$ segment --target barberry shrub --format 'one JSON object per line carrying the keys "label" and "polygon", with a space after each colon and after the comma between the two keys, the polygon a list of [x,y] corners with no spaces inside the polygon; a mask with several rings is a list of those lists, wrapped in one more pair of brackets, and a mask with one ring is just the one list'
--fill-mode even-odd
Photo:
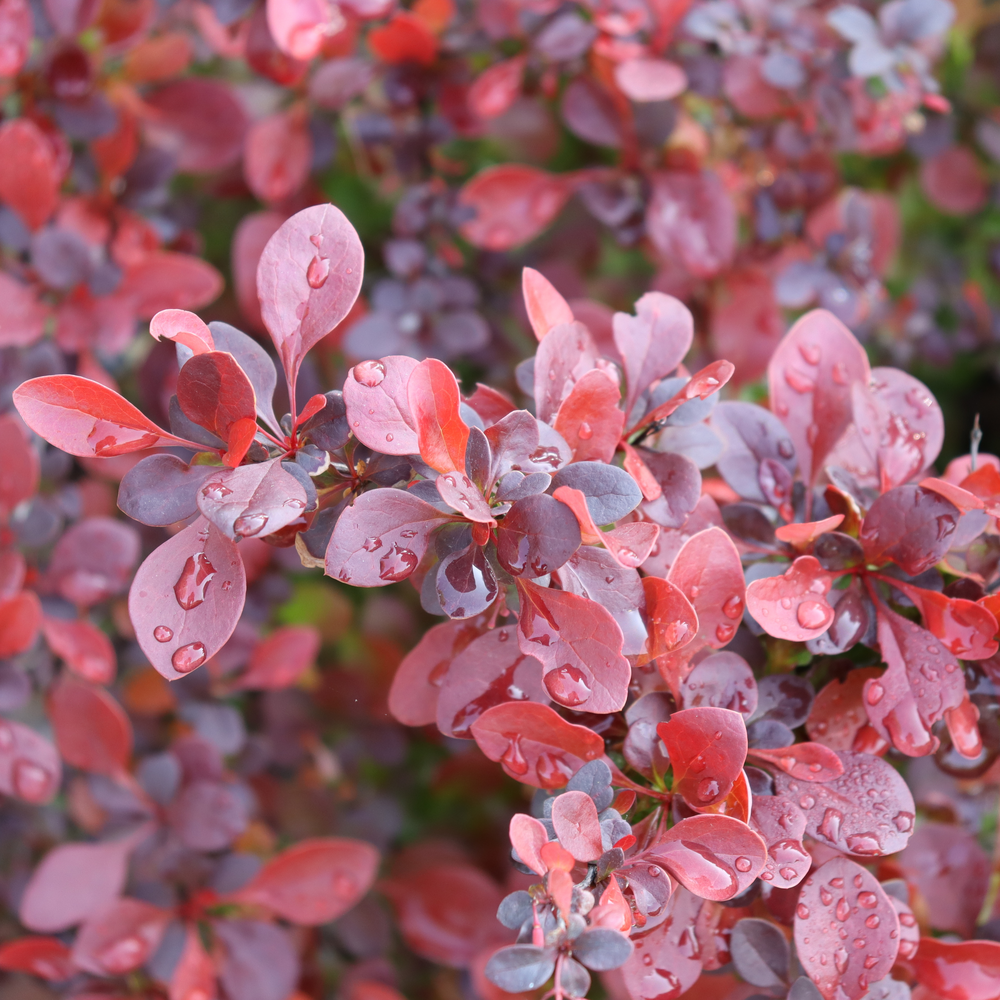
{"label": "barberry shrub", "polygon": [[[29,379],[13,395],[20,417],[51,444],[83,459],[147,452],[121,479],[118,506],[139,523],[176,529],[135,572],[127,605],[141,650],[168,681],[190,674],[225,649],[244,610],[247,538],[294,546],[303,564],[359,588],[411,581],[426,612],[443,617],[399,664],[388,703],[398,721],[473,742],[513,780],[536,789],[529,810],[510,819],[511,862],[529,880],[498,903],[500,928],[481,933],[486,981],[508,993],[584,997],[597,971],[613,995],[658,1000],[686,993],[704,972],[727,968],[768,995],[850,1000],[897,998],[914,986],[927,1000],[991,1000],[1000,995],[1000,943],[920,935],[932,928],[969,935],[993,886],[984,880],[942,916],[913,910],[937,898],[918,859],[941,850],[933,822],[919,826],[912,786],[920,758],[965,782],[990,774],[1000,751],[996,714],[998,604],[988,589],[999,569],[1000,459],[974,451],[933,475],[944,432],[940,409],[924,384],[897,369],[873,368],[855,337],[828,311],[806,313],[783,338],[768,364],[768,407],[720,396],[735,370],[726,360],[689,373],[693,317],[677,298],[651,291],[598,338],[543,276],[526,268],[523,296],[539,349],[516,370],[526,406],[482,383],[468,395],[442,361],[391,355],[354,364],[341,390],[296,399],[303,357],[350,312],[362,283],[363,255],[355,230],[331,204],[294,214],[264,247],[256,279],[262,315],[287,381],[290,412],[277,420],[272,408],[277,372],[268,352],[241,331],[173,309],[155,315],[150,333],[175,342],[180,370],[166,430],[110,389],[74,374]],[[220,974],[228,997],[237,998],[255,950],[272,955],[277,998],[295,988],[296,965],[274,917],[305,926],[328,922],[354,906],[373,882],[379,854],[367,844],[338,837],[302,842],[279,854],[234,890],[202,890],[177,910],[120,895],[127,857],[164,822],[194,851],[223,850],[245,823],[218,766],[190,749],[180,775],[164,764],[138,782],[127,770],[129,733],[102,692],[67,676],[52,694],[52,715],[63,760],[112,776],[149,807],[142,827],[118,841],[56,847],[34,873],[19,905],[22,924],[45,935],[80,925],[71,945],[56,937],[27,937],[0,948],[0,963],[51,977],[124,975],[154,956],[168,927],[179,927],[170,996],[212,995],[215,971],[199,927],[229,956]],[[400,875],[384,884],[409,942],[424,955],[467,966],[475,957],[432,942],[411,909],[452,890],[492,900],[493,893],[457,867],[419,889]],[[315,637],[283,633],[239,680],[248,688],[289,684],[315,654]],[[58,784],[58,759],[29,773],[24,762],[51,752],[11,727],[21,766],[4,785],[31,801],[45,800]],[[103,719],[100,740],[76,738],[78,712]],[[78,648],[53,627],[48,642]],[[92,573],[69,585],[100,588]]]}

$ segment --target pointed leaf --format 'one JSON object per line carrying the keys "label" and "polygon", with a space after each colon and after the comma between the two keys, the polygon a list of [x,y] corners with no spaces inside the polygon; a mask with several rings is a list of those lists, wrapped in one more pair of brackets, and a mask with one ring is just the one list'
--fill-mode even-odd
{"label": "pointed leaf", "polygon": [[173,912],[137,899],[123,898],[112,902],[89,915],[79,930],[73,944],[72,961],[77,968],[98,976],[116,976],[123,975],[136,969],[155,953],[173,916]]}
{"label": "pointed leaf", "polygon": [[177,383],[177,397],[182,411],[187,418],[228,442],[238,422],[249,420],[256,426],[256,401],[253,386],[232,355],[217,350],[193,356],[182,368]]}
{"label": "pointed leaf", "polygon": [[74,968],[70,958],[70,949],[55,937],[27,936],[6,942],[0,948],[0,969],[12,972],[25,972],[47,980],[56,982],[68,979],[74,974]]}
{"label": "pointed leaf", "polygon": [[625,414],[619,407],[621,395],[617,382],[604,370],[596,369],[584,374],[574,385],[559,407],[553,422],[554,427],[570,446],[575,462],[610,462],[613,458],[624,426]]}
{"label": "pointed leaf", "polygon": [[558,569],[579,549],[582,540],[577,518],[565,504],[545,494],[535,494],[515,502],[496,529],[497,555],[501,566],[513,576],[539,577]]}
{"label": "pointed leaf", "polygon": [[120,779],[126,772],[132,750],[133,739],[131,723],[118,702],[104,690],[65,675],[53,688],[48,698],[48,712],[53,728],[58,749],[65,762],[80,769]]}
{"label": "pointed leaf", "polygon": [[389,356],[376,361],[365,361],[353,367],[348,374],[343,390],[349,427],[359,441],[378,452],[394,455],[416,454],[419,450],[416,423],[408,401],[407,388],[410,377],[418,364],[414,359],[403,356]]}
{"label": "pointed leaf", "polygon": [[673,773],[673,791],[681,795],[697,808],[720,802],[727,796],[742,769],[747,753],[746,728],[740,713],[720,708],[702,707],[681,710],[672,714],[669,720],[658,724],[657,732],[667,748]]}
{"label": "pointed leaf", "polygon": [[541,273],[526,266],[522,272],[522,289],[529,320],[537,339],[541,341],[552,328],[560,324],[573,322],[574,318],[571,308],[563,297]]}
{"label": "pointed leaf", "polygon": [[185,930],[185,943],[178,962],[174,969],[169,985],[169,1000],[199,1000],[203,997],[212,1000],[215,993],[216,979],[214,963],[202,944],[197,925],[189,925]]}
{"label": "pointed leaf", "polygon": [[457,468],[464,468],[469,429],[461,417],[459,410],[461,399],[458,382],[446,365],[435,359],[428,359],[418,364],[410,375],[407,385],[407,400],[416,430],[421,458],[436,471],[444,473]]}
{"label": "pointed leaf", "polygon": [[678,650],[694,640],[699,628],[698,618],[691,603],[678,586],[662,578],[647,575],[642,581],[645,596],[648,637],[647,655],[653,659]]}
{"label": "pointed leaf", "polygon": [[843,763],[833,750],[819,743],[804,742],[778,749],[768,749],[752,748],[747,752],[749,756],[776,766],[786,773],[803,781],[829,781],[840,776],[844,773]]}
{"label": "pointed leaf", "polygon": [[569,851],[577,861],[595,861],[603,854],[601,828],[596,807],[591,796],[582,791],[566,791],[557,797],[553,805],[551,816],[556,835],[562,847]]}
{"label": "pointed leaf", "polygon": [[242,690],[280,690],[294,685],[299,678],[313,666],[321,644],[320,631],[313,625],[290,625],[280,627],[255,646],[246,670],[236,681],[235,686]]}
{"label": "pointed leaf", "polygon": [[949,1000],[995,1000],[1000,994],[1000,943],[988,940],[954,942],[922,937],[916,955],[911,959],[918,981],[935,994]]}
{"label": "pointed leaf", "polygon": [[197,355],[216,350],[212,333],[206,324],[194,314],[186,310],[178,309],[166,309],[157,313],[150,321],[150,334],[158,341],[165,337],[170,340],[183,345]]}
{"label": "pointed leaf", "polygon": [[107,634],[87,619],[68,620],[46,617],[43,621],[43,630],[47,644],[54,654],[62,658],[70,669],[83,679],[96,684],[109,684],[114,680],[116,669],[115,650]]}

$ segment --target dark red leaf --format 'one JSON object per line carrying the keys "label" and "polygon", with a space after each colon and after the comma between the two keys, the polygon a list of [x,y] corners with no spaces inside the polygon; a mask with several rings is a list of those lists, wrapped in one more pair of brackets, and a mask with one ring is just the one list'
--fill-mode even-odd
{"label": "dark red leaf", "polygon": [[70,950],[64,943],[53,937],[28,936],[7,942],[0,947],[0,969],[13,972],[25,972],[47,980],[56,982],[68,979],[74,974],[74,968],[70,958]]}
{"label": "dark red leaf", "polygon": [[177,397],[182,411],[186,417],[228,442],[235,424],[242,420],[256,421],[256,399],[251,383],[231,354],[217,351],[195,355],[182,367],[177,382]]}
{"label": "dark red leaf", "polygon": [[427,359],[416,366],[407,382],[407,400],[417,434],[420,457],[432,468],[441,473],[464,467],[469,430],[459,413],[461,397],[457,381],[448,367],[436,359]]}
{"label": "dark red leaf", "polygon": [[549,789],[562,787],[583,764],[601,756],[604,750],[603,739],[588,728],[566,722],[550,707],[531,702],[507,702],[488,709],[471,725],[472,734],[483,753],[492,760],[500,762],[508,775],[523,783]]}
{"label": "dark red leaf", "polygon": [[62,771],[60,758],[53,744],[34,730],[22,723],[11,721],[0,721],[0,792],[33,804],[42,804],[50,801],[59,789]]}
{"label": "dark red leaf", "polygon": [[363,249],[354,228],[339,209],[328,204],[313,206],[297,213],[284,223],[269,240],[261,256],[257,272],[257,287],[263,321],[278,351],[290,385],[294,385],[302,358],[320,340],[332,331],[345,318],[358,296],[363,275],[364,261]]}
{"label": "dark red leaf", "polygon": [[328,837],[302,840],[267,862],[252,880],[232,896],[235,901],[262,906],[291,923],[303,926],[316,926],[336,919],[348,911],[366,894],[373,884],[379,863],[379,854],[370,844],[347,838]]}
{"label": "dark red leaf", "polygon": [[380,453],[395,455],[415,454],[420,451],[415,422],[408,403],[407,388],[410,377],[418,363],[413,359],[403,356],[389,356],[376,361],[365,361],[353,367],[348,374],[343,390],[348,422],[352,432],[362,443]]}
{"label": "dark red leaf", "polygon": [[404,580],[415,570],[431,543],[434,530],[455,519],[415,496],[402,490],[372,490],[359,496],[341,515],[335,527],[326,552],[326,574],[355,586],[383,586]]}
{"label": "dark red leaf", "polygon": [[771,408],[783,422],[792,440],[804,480],[810,488],[822,470],[825,459],[853,420],[851,386],[856,382],[866,386],[870,381],[870,371],[866,353],[851,333],[833,314],[822,310],[814,310],[797,321],[779,345],[771,360],[768,371]]}
{"label": "dark red leaf", "polygon": [[213,656],[228,640],[240,618],[246,593],[246,574],[238,548],[204,518],[199,518],[150,554],[136,572],[129,594],[129,612],[139,644],[152,665],[168,680],[174,680],[196,669]]}
{"label": "dark red leaf", "polygon": [[391,64],[414,62],[424,66],[432,64],[435,60],[437,52],[437,40],[423,20],[407,11],[401,11],[394,14],[388,22],[376,28],[369,33],[368,42],[375,55],[384,62]]}
{"label": "dark red leaf", "polygon": [[77,968],[98,976],[116,976],[123,975],[136,969],[155,953],[173,916],[173,912],[137,899],[124,898],[116,900],[88,915],[76,936],[72,951],[72,961]]}
{"label": "dark red leaf", "polygon": [[570,195],[570,188],[561,177],[533,167],[516,164],[504,164],[483,170],[464,185],[459,195],[459,203],[474,210],[475,217],[461,226],[462,236],[475,246],[494,251],[504,251],[535,238],[554,220]]}
{"label": "dark red leaf", "polygon": [[791,641],[804,641],[815,638],[827,630],[834,618],[834,612],[826,597],[834,580],[814,556],[799,556],[783,575],[755,580],[747,586],[746,599],[748,611],[768,634]]}
{"label": "dark red leaf", "polygon": [[518,580],[518,589],[521,605],[518,635],[521,651],[542,661],[546,689],[553,700],[566,707],[597,713],[617,712],[624,706],[631,670],[628,662],[622,654],[623,635],[616,621],[601,605],[579,595],[542,587],[525,580]]}
{"label": "dark red leaf", "polygon": [[489,631],[470,642],[449,661],[443,661],[447,672],[436,678],[440,689],[436,713],[438,728],[447,735],[467,739],[472,739],[470,727],[483,712],[497,704],[510,701],[530,701],[547,704],[550,698],[542,679],[542,666],[539,660],[522,652],[517,643],[514,628],[502,625]]}
{"label": "dark red leaf", "polygon": [[808,834],[822,843],[847,853],[860,856],[880,856],[894,853],[904,847],[913,829],[915,810],[909,788],[896,770],[879,758],[869,754],[842,751],[837,754],[844,765],[844,774],[828,782],[803,782],[782,772],[774,774],[776,793],[797,804],[806,815]]}
{"label": "dark red leaf", "polygon": [[922,936],[916,955],[910,960],[919,982],[945,1000],[995,1000],[1000,994],[1000,943],[987,940],[951,942]]}
{"label": "dark red leaf", "polygon": [[180,440],[160,428],[114,391],[96,382],[73,375],[54,375],[27,380],[14,391],[13,398],[18,412],[31,429],[61,450],[83,457],[110,457],[174,443]]}
{"label": "dark red leaf", "polygon": [[681,710],[672,714],[669,720],[658,724],[657,732],[667,748],[673,773],[673,791],[681,795],[697,808],[714,804],[726,798],[742,769],[747,753],[746,727],[739,712],[713,707],[700,707]]}
{"label": "dark red leaf", "polygon": [[763,870],[767,857],[767,849],[763,839],[740,820],[724,815],[700,815],[682,819],[673,826],[645,856],[660,862],[688,890],[705,899],[720,900],[731,899],[746,890]]}
{"label": "dark red leaf", "polygon": [[120,779],[125,776],[132,751],[133,740],[131,723],[118,701],[104,690],[66,675],[51,690],[48,701],[48,711],[59,753],[65,762],[80,769]]}
{"label": "dark red leaf", "polygon": [[867,562],[876,563],[892,560],[911,576],[915,576],[934,565],[947,552],[961,516],[958,508],[937,493],[910,484],[895,488],[877,498],[865,517],[859,538],[864,548]]}
{"label": "dark red leaf", "polygon": [[313,665],[320,647],[321,640],[320,631],[313,625],[290,625],[277,628],[255,647],[246,671],[236,680],[235,687],[245,690],[278,690],[292,686]]}
{"label": "dark red leaf", "polygon": [[87,619],[69,620],[45,617],[43,624],[45,639],[53,653],[64,660],[69,669],[85,680],[98,684],[109,684],[114,680],[117,664],[113,645],[107,634]]}
{"label": "dark red leaf", "polygon": [[794,931],[797,954],[805,970],[825,999],[846,998],[858,1000],[867,994],[869,986],[887,976],[894,965],[899,945],[899,920],[890,899],[871,873],[847,858],[837,857],[828,861],[809,876],[802,886],[795,912]]}
{"label": "dark red leaf", "polygon": [[513,576],[519,577],[523,574],[533,577],[542,576],[559,568],[580,548],[581,534],[576,516],[565,504],[546,494],[535,494],[515,502],[498,526],[496,533],[498,558],[502,567]]}

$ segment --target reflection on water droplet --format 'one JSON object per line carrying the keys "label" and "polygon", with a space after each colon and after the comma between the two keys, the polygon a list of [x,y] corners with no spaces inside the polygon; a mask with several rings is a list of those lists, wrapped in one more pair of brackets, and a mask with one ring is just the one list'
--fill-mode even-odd
{"label": "reflection on water droplet", "polygon": [[846,972],[848,967],[849,957],[847,951],[842,947],[838,947],[834,954],[834,962],[838,972],[843,976]]}
{"label": "reflection on water droplet", "polygon": [[739,872],[746,872],[750,870],[752,866],[752,862],[748,858],[742,857],[738,857],[735,861],[735,866]]}
{"label": "reflection on water droplet", "polygon": [[796,908],[796,915],[798,918],[803,920],[808,919],[810,912],[808,908],[805,904],[799,903]]}
{"label": "reflection on water droplet", "polygon": [[880,702],[885,693],[883,686],[875,680],[869,686],[866,695],[866,699],[869,704],[874,706]]}
{"label": "reflection on water droplet", "polygon": [[590,697],[592,690],[586,681],[586,675],[583,670],[570,664],[565,664],[545,675],[545,685],[553,700],[568,707],[575,707],[583,703]]}
{"label": "reflection on water droplet", "polygon": [[352,370],[352,375],[357,382],[368,387],[374,387],[380,384],[384,380],[386,373],[386,366],[379,360],[369,360],[356,365]]}
{"label": "reflection on water droplet", "polygon": [[233,524],[233,530],[236,535],[243,537],[251,537],[260,533],[267,524],[268,518],[265,514],[258,512],[245,513],[236,518]]}
{"label": "reflection on water droplet", "polygon": [[593,430],[588,422],[581,422],[578,429],[578,437],[583,440],[589,440],[593,435]]}
{"label": "reflection on water droplet", "polygon": [[784,880],[791,880],[797,877],[798,874],[794,868],[789,867],[785,867],[780,869],[779,873]]}
{"label": "reflection on water droplet", "polygon": [[785,372],[785,382],[796,392],[802,394],[812,392],[815,388],[815,381],[809,375],[794,368],[788,368]]}
{"label": "reflection on water droplet", "polygon": [[741,617],[743,610],[743,600],[739,595],[734,594],[727,599],[722,606],[723,613],[733,621]]}
{"label": "reflection on water droplet", "polygon": [[330,263],[329,259],[315,255],[308,266],[306,274],[308,284],[314,289],[322,288],[329,276],[330,270]]}
{"label": "reflection on water droplet", "polygon": [[820,890],[819,889],[821,901],[825,906],[829,906],[833,900],[833,895],[827,887],[821,885]]}
{"label": "reflection on water droplet", "polygon": [[799,349],[800,353],[805,361],[812,366],[818,365],[821,359],[821,350],[819,346],[814,344],[799,343]]}
{"label": "reflection on water droplet", "polygon": [[39,765],[29,760],[19,759],[14,762],[13,769],[13,783],[14,789],[18,796],[29,802],[40,802],[48,796],[53,778],[49,772]]}
{"label": "reflection on water droplet", "polygon": [[171,664],[178,673],[189,673],[201,665],[206,660],[206,646],[201,642],[197,641],[180,647],[174,652],[171,658]]}
{"label": "reflection on water droplet", "polygon": [[382,580],[393,582],[399,582],[409,577],[416,567],[418,562],[417,556],[410,550],[394,544],[380,560],[380,570],[379,575]]}
{"label": "reflection on water droplet", "polygon": [[697,787],[696,793],[700,801],[705,802],[709,802],[716,798],[720,792],[720,786],[717,780],[710,778],[705,778],[700,781]]}
{"label": "reflection on water droplet", "polygon": [[807,810],[812,808],[817,803],[813,796],[806,794],[801,797],[799,801],[800,807]]}
{"label": "reflection on water droplet", "polygon": [[207,483],[202,489],[202,496],[208,499],[221,500],[226,496],[231,494],[233,491],[220,482]]}
{"label": "reflection on water droplet", "polygon": [[572,769],[560,755],[549,753],[543,753],[539,756],[536,766],[537,775],[541,787],[549,789],[560,787],[564,785],[572,775]]}
{"label": "reflection on water droplet", "polygon": [[161,643],[169,642],[173,637],[173,633],[172,629],[165,625],[159,625],[154,628],[153,633],[154,639]]}
{"label": "reflection on water droplet", "polygon": [[838,840],[843,814],[839,811],[831,808],[827,808],[822,821],[818,827],[817,832],[829,841],[834,843]]}
{"label": "reflection on water droplet", "polygon": [[719,624],[715,629],[717,641],[724,644],[730,642],[736,631],[736,625],[732,624]]}
{"label": "reflection on water droplet", "polygon": [[178,605],[185,611],[189,611],[201,605],[204,601],[207,588],[217,572],[204,552],[199,552],[187,559],[180,575],[173,588]]}
{"label": "reflection on water droplet", "polygon": [[846,366],[841,362],[837,362],[832,366],[831,374],[832,380],[839,385],[846,385],[850,382]]}
{"label": "reflection on water droplet", "polygon": [[872,831],[849,835],[846,840],[846,845],[851,854],[869,856],[876,856],[882,854],[881,844],[877,836]]}
{"label": "reflection on water droplet", "polygon": [[780,601],[781,607],[786,610],[790,610],[792,606],[792,599],[787,596],[781,598]]}
{"label": "reflection on water droplet", "polygon": [[114,942],[96,955],[97,961],[110,973],[114,975],[122,975],[138,967],[146,958],[149,950],[148,945],[138,937],[134,935],[129,935]]}
{"label": "reflection on water droplet", "polygon": [[850,915],[850,907],[845,898],[841,897],[836,904],[835,913],[838,919],[842,922],[847,920]]}
{"label": "reflection on water droplet", "polygon": [[865,923],[866,926],[872,929],[877,928],[880,923],[880,919],[877,914],[872,914],[866,918]]}
{"label": "reflection on water droplet", "polygon": [[901,812],[896,814],[893,820],[894,824],[899,832],[905,833],[911,831],[913,826],[914,815],[907,812]]}
{"label": "reflection on water droplet", "polygon": [[860,907],[872,909],[877,905],[878,899],[875,893],[870,891],[864,891],[859,893],[857,899]]}
{"label": "reflection on water droplet", "polygon": [[831,615],[828,606],[818,601],[803,601],[798,607],[796,614],[798,622],[803,628],[816,629],[824,626]]}

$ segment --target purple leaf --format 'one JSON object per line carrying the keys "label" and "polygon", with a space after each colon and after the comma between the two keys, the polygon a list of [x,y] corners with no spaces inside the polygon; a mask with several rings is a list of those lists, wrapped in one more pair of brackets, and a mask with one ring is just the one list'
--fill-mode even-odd
{"label": "purple leaf", "polygon": [[147,525],[164,526],[186,519],[198,511],[198,491],[206,478],[219,470],[211,466],[190,466],[174,455],[158,454],[146,457],[130,469],[122,479],[118,495],[118,507],[131,518]]}
{"label": "purple leaf", "polygon": [[544,575],[561,567],[580,546],[581,536],[578,521],[570,508],[547,494],[538,494],[515,502],[497,528],[497,552],[500,565],[514,576],[526,575],[530,578]]}

